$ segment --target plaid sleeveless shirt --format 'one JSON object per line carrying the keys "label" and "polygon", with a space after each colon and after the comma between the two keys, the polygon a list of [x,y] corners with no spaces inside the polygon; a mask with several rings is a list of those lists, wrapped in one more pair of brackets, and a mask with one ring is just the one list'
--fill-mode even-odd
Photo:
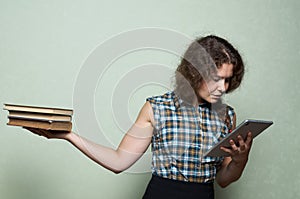
{"label": "plaid sleeveless shirt", "polygon": [[162,177],[180,181],[204,183],[213,182],[215,178],[217,170],[224,158],[222,157],[203,157],[202,155],[214,145],[226,136],[233,124],[234,111],[231,107],[227,106],[228,114],[230,119],[229,126],[222,121],[215,110],[211,110],[209,104],[202,104],[197,107],[184,105],[182,100],[172,92],[168,92],[160,96],[151,97],[146,99],[152,105],[154,116],[154,130],[152,138],[152,174]]}

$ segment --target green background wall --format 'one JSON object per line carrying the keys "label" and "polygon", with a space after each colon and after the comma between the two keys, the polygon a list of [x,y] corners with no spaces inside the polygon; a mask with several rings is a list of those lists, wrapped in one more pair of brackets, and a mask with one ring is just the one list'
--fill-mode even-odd
{"label": "green background wall", "polygon": [[[274,120],[274,125],[265,133],[255,140],[248,164],[241,179],[227,188],[221,189],[216,185],[216,198],[228,199],[281,198],[292,199],[300,197],[299,187],[300,181],[299,162],[300,120],[299,108],[300,92],[299,64],[300,60],[300,27],[299,16],[300,2],[296,0],[240,1],[231,0],[227,1],[176,0],[128,1],[86,1],[68,0],[40,1],[36,0],[22,1],[0,1],[0,104],[11,102],[15,103],[64,107],[72,107],[72,100],[74,85],[81,66],[93,50],[104,41],[121,32],[144,27],[154,27],[171,29],[193,37],[208,34],[217,34],[230,40],[240,51],[245,60],[247,70],[243,84],[239,90],[225,99],[235,108],[238,116],[238,122],[248,118],[269,119]],[[58,140],[47,140],[29,133],[19,128],[6,126],[7,112],[3,110],[0,114],[0,198],[7,199],[29,198],[34,199],[50,199],[57,198],[66,199],[97,198],[112,199],[119,198],[130,199],[141,198],[150,177],[150,173],[137,173],[127,172],[116,175],[102,168],[84,156],[68,143]],[[167,64],[175,69],[178,59],[166,53],[150,52],[145,51],[142,56],[128,56],[125,62],[130,71],[131,62],[135,64],[135,58],[147,62],[153,58],[154,62]],[[164,91],[161,87],[152,85],[136,91],[135,99],[129,102],[132,118],[136,116],[137,111],[144,102],[144,97]],[[122,135],[114,125],[110,116],[103,118],[107,131],[115,132],[111,142],[118,143]],[[114,81],[116,71],[121,71],[122,61],[107,75]],[[102,85],[101,93],[110,92],[110,88]],[[105,101],[98,99],[99,107],[105,107]]]}

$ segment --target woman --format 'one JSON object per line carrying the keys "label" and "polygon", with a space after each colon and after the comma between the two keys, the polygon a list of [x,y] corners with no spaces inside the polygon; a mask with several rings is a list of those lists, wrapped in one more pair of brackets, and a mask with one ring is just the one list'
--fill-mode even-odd
{"label": "woman", "polygon": [[238,88],[242,80],[244,72],[243,62],[237,50],[228,41],[216,36],[207,36],[194,41],[186,51],[176,71],[176,85],[174,91],[168,92],[163,95],[148,98],[141,110],[134,124],[124,136],[117,149],[113,149],[98,145],[72,132],[66,133],[54,134],[50,131],[27,129],[37,134],[50,138],[66,139],[90,158],[102,166],[116,173],[122,172],[131,166],[141,157],[152,142],[152,178],[144,195],[143,199],[152,198],[201,198],[210,199],[214,198],[213,182],[216,180],[221,187],[225,187],[240,178],[246,164],[252,141],[250,131],[246,140],[238,136],[238,143],[230,142],[231,148],[221,148],[230,155],[226,157],[203,157],[204,153],[228,133],[236,127],[236,116],[232,108],[222,103],[221,98],[223,94],[228,93]]}

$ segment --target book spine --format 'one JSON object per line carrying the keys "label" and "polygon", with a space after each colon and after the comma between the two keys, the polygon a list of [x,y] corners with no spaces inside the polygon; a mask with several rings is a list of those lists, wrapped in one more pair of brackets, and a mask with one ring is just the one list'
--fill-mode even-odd
{"label": "book spine", "polygon": [[9,119],[8,125],[17,126],[28,127],[33,128],[37,128],[47,130],[67,131],[71,131],[72,127],[72,123],[70,122],[58,122],[44,121],[46,122],[40,121],[35,121],[16,119]]}

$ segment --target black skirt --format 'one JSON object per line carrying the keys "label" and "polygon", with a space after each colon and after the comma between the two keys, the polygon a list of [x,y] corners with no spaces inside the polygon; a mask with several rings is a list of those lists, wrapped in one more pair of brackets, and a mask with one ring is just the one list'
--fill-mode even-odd
{"label": "black skirt", "polygon": [[214,199],[214,188],[213,183],[201,183],[185,182],[181,181],[173,180],[152,175],[152,177],[148,185],[144,195],[142,199]]}

